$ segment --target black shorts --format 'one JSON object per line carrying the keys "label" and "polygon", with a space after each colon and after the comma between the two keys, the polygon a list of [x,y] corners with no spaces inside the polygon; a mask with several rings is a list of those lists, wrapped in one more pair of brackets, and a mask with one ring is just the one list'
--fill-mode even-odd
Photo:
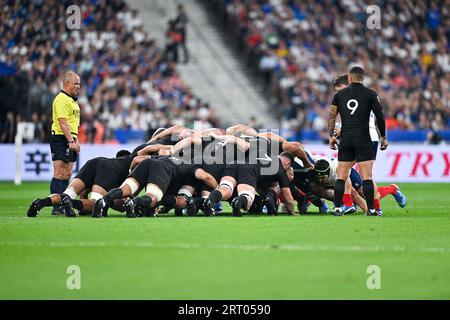
{"label": "black shorts", "polygon": [[50,142],[50,147],[51,151],[52,161],[60,160],[66,162],[64,163],[75,162],[77,159],[77,152],[69,149],[68,145],[68,141],[64,135],[51,135]]}
{"label": "black shorts", "polygon": [[260,169],[259,165],[255,164],[244,164],[238,166],[238,175],[237,184],[246,184],[252,186],[256,189],[258,183],[258,179],[260,175]]}
{"label": "black shorts", "polygon": [[123,168],[116,162],[113,162],[106,158],[95,158],[86,162],[86,163],[80,170],[75,177],[82,180],[85,184],[86,188],[90,188],[94,185],[98,185],[107,191],[107,192],[114,188],[119,187],[124,180],[126,176],[125,172],[123,172]]}
{"label": "black shorts", "polygon": [[338,155],[338,161],[349,162],[355,161],[358,162],[373,160],[372,142],[370,136],[364,137],[365,136],[359,137],[351,136],[353,137],[342,137],[339,144]]}
{"label": "black shorts", "polygon": [[[226,166],[225,164],[204,164],[202,167],[203,170],[212,175],[217,182],[220,183],[221,178],[223,177],[223,173]],[[197,185],[197,191],[201,192],[202,191],[210,191],[214,190],[214,189],[204,183],[205,182],[200,181]],[[234,171],[229,170],[229,174],[233,174],[234,176]]]}
{"label": "black shorts", "polygon": [[150,158],[143,161],[130,173],[128,177],[134,178],[139,184],[140,188],[146,187],[150,183],[155,185],[159,187],[164,194],[171,183],[172,178],[175,173],[175,170],[171,162],[155,159]]}
{"label": "black shorts", "polygon": [[229,176],[233,178],[237,181],[238,175],[238,169],[239,165],[237,164],[226,164],[224,168],[222,173],[222,177]]}

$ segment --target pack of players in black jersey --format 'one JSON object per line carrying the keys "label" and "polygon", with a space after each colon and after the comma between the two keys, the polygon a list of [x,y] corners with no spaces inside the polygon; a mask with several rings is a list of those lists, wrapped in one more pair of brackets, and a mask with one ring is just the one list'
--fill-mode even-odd
{"label": "pack of players in black jersey", "polygon": [[352,68],[349,73],[350,86],[335,94],[330,111],[329,127],[330,131],[330,147],[335,149],[334,120],[339,112],[342,119],[341,140],[339,146],[339,161],[335,186],[321,185],[323,174],[323,165],[315,166],[315,161],[300,142],[291,142],[272,132],[259,132],[241,123],[227,129],[213,128],[200,131],[189,129],[179,125],[158,129],[147,143],[138,146],[131,152],[124,150],[118,152],[115,158],[100,157],[89,160],[80,170],[62,194],[52,194],[46,198],[34,200],[27,211],[28,217],[35,217],[42,208],[57,205],[61,206],[66,216],[91,215],[96,218],[107,216],[109,208],[126,213],[126,217],[155,216],[175,209],[175,215],[196,215],[201,210],[206,217],[216,215],[218,205],[223,201],[230,201],[233,216],[241,216],[243,210],[252,213],[264,212],[277,215],[277,202],[282,201],[288,214],[297,215],[294,205],[296,200],[299,208],[311,202],[320,208],[320,212],[328,212],[324,198],[335,202],[335,215],[340,215],[344,190],[352,166],[357,160],[361,169],[363,194],[368,205],[364,209],[369,215],[374,215],[373,206],[375,190],[371,178],[373,159],[372,145],[369,134],[369,113],[374,111],[381,137],[381,151],[387,148],[384,118],[376,93],[362,85],[361,68]]}

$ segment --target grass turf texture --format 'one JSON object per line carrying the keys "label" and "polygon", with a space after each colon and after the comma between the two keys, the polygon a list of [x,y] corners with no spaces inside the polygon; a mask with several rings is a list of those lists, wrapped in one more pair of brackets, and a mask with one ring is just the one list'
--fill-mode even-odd
{"label": "grass turf texture", "polygon": [[[110,218],[95,219],[88,217],[68,218],[50,216],[50,209],[43,209],[36,219],[26,218],[26,211],[33,198],[46,196],[49,183],[26,183],[18,188],[11,183],[0,183],[0,299],[7,299],[270,299],[450,299],[450,230],[448,184],[402,184],[401,188],[408,197],[408,208],[400,209],[390,195],[382,201],[384,217],[366,217],[360,212],[353,216],[336,217],[315,212],[300,217],[282,216],[245,216],[237,219],[226,214],[222,217],[174,217],[172,213],[167,217],[127,219],[121,214],[110,211]],[[81,269],[81,290],[68,290],[66,286],[68,265],[78,265]],[[381,267],[381,290],[368,290],[367,284],[369,264]]]}

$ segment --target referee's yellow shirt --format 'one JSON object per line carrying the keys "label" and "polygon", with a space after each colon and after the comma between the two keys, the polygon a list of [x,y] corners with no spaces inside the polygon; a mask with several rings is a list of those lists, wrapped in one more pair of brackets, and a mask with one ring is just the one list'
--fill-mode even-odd
{"label": "referee's yellow shirt", "polygon": [[72,136],[77,136],[80,123],[80,110],[79,106],[77,102],[77,98],[71,96],[62,90],[55,98],[53,102],[52,109],[52,117],[53,121],[51,129],[53,134],[58,135],[65,135],[61,128],[58,121],[59,118],[66,118],[68,123],[69,128]]}

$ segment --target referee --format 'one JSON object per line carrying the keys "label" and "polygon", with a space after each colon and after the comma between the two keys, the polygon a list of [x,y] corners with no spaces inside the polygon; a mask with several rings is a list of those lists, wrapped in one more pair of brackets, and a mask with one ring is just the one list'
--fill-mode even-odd
{"label": "referee", "polygon": [[[50,186],[50,190],[51,194],[57,193],[59,194],[64,192],[68,185],[71,177],[74,162],[77,160],[77,155],[81,149],[77,138],[80,121],[80,109],[76,99],[80,89],[80,79],[79,75],[72,71],[68,71],[63,76],[62,80],[63,84],[63,88],[53,101],[52,110],[52,118],[53,120],[51,130],[50,146],[54,171]],[[54,206],[52,211],[52,215],[63,214],[61,208]]]}
{"label": "referee", "polygon": [[367,215],[377,215],[374,205],[374,185],[372,179],[373,155],[372,142],[369,131],[369,119],[372,110],[375,116],[380,135],[380,149],[385,150],[387,146],[385,119],[377,93],[363,85],[364,75],[364,70],[360,67],[352,67],[348,74],[350,85],[336,93],[333,98],[330,108],[328,123],[330,142],[330,148],[335,150],[337,145],[337,141],[334,135],[336,117],[339,112],[342,121],[341,138],[339,145],[337,175],[337,179],[335,183],[335,194],[334,198],[335,210],[334,215],[342,215],[342,197],[344,193],[345,184],[354,161],[358,162],[360,169],[360,173],[363,180],[363,190],[368,209]]}

